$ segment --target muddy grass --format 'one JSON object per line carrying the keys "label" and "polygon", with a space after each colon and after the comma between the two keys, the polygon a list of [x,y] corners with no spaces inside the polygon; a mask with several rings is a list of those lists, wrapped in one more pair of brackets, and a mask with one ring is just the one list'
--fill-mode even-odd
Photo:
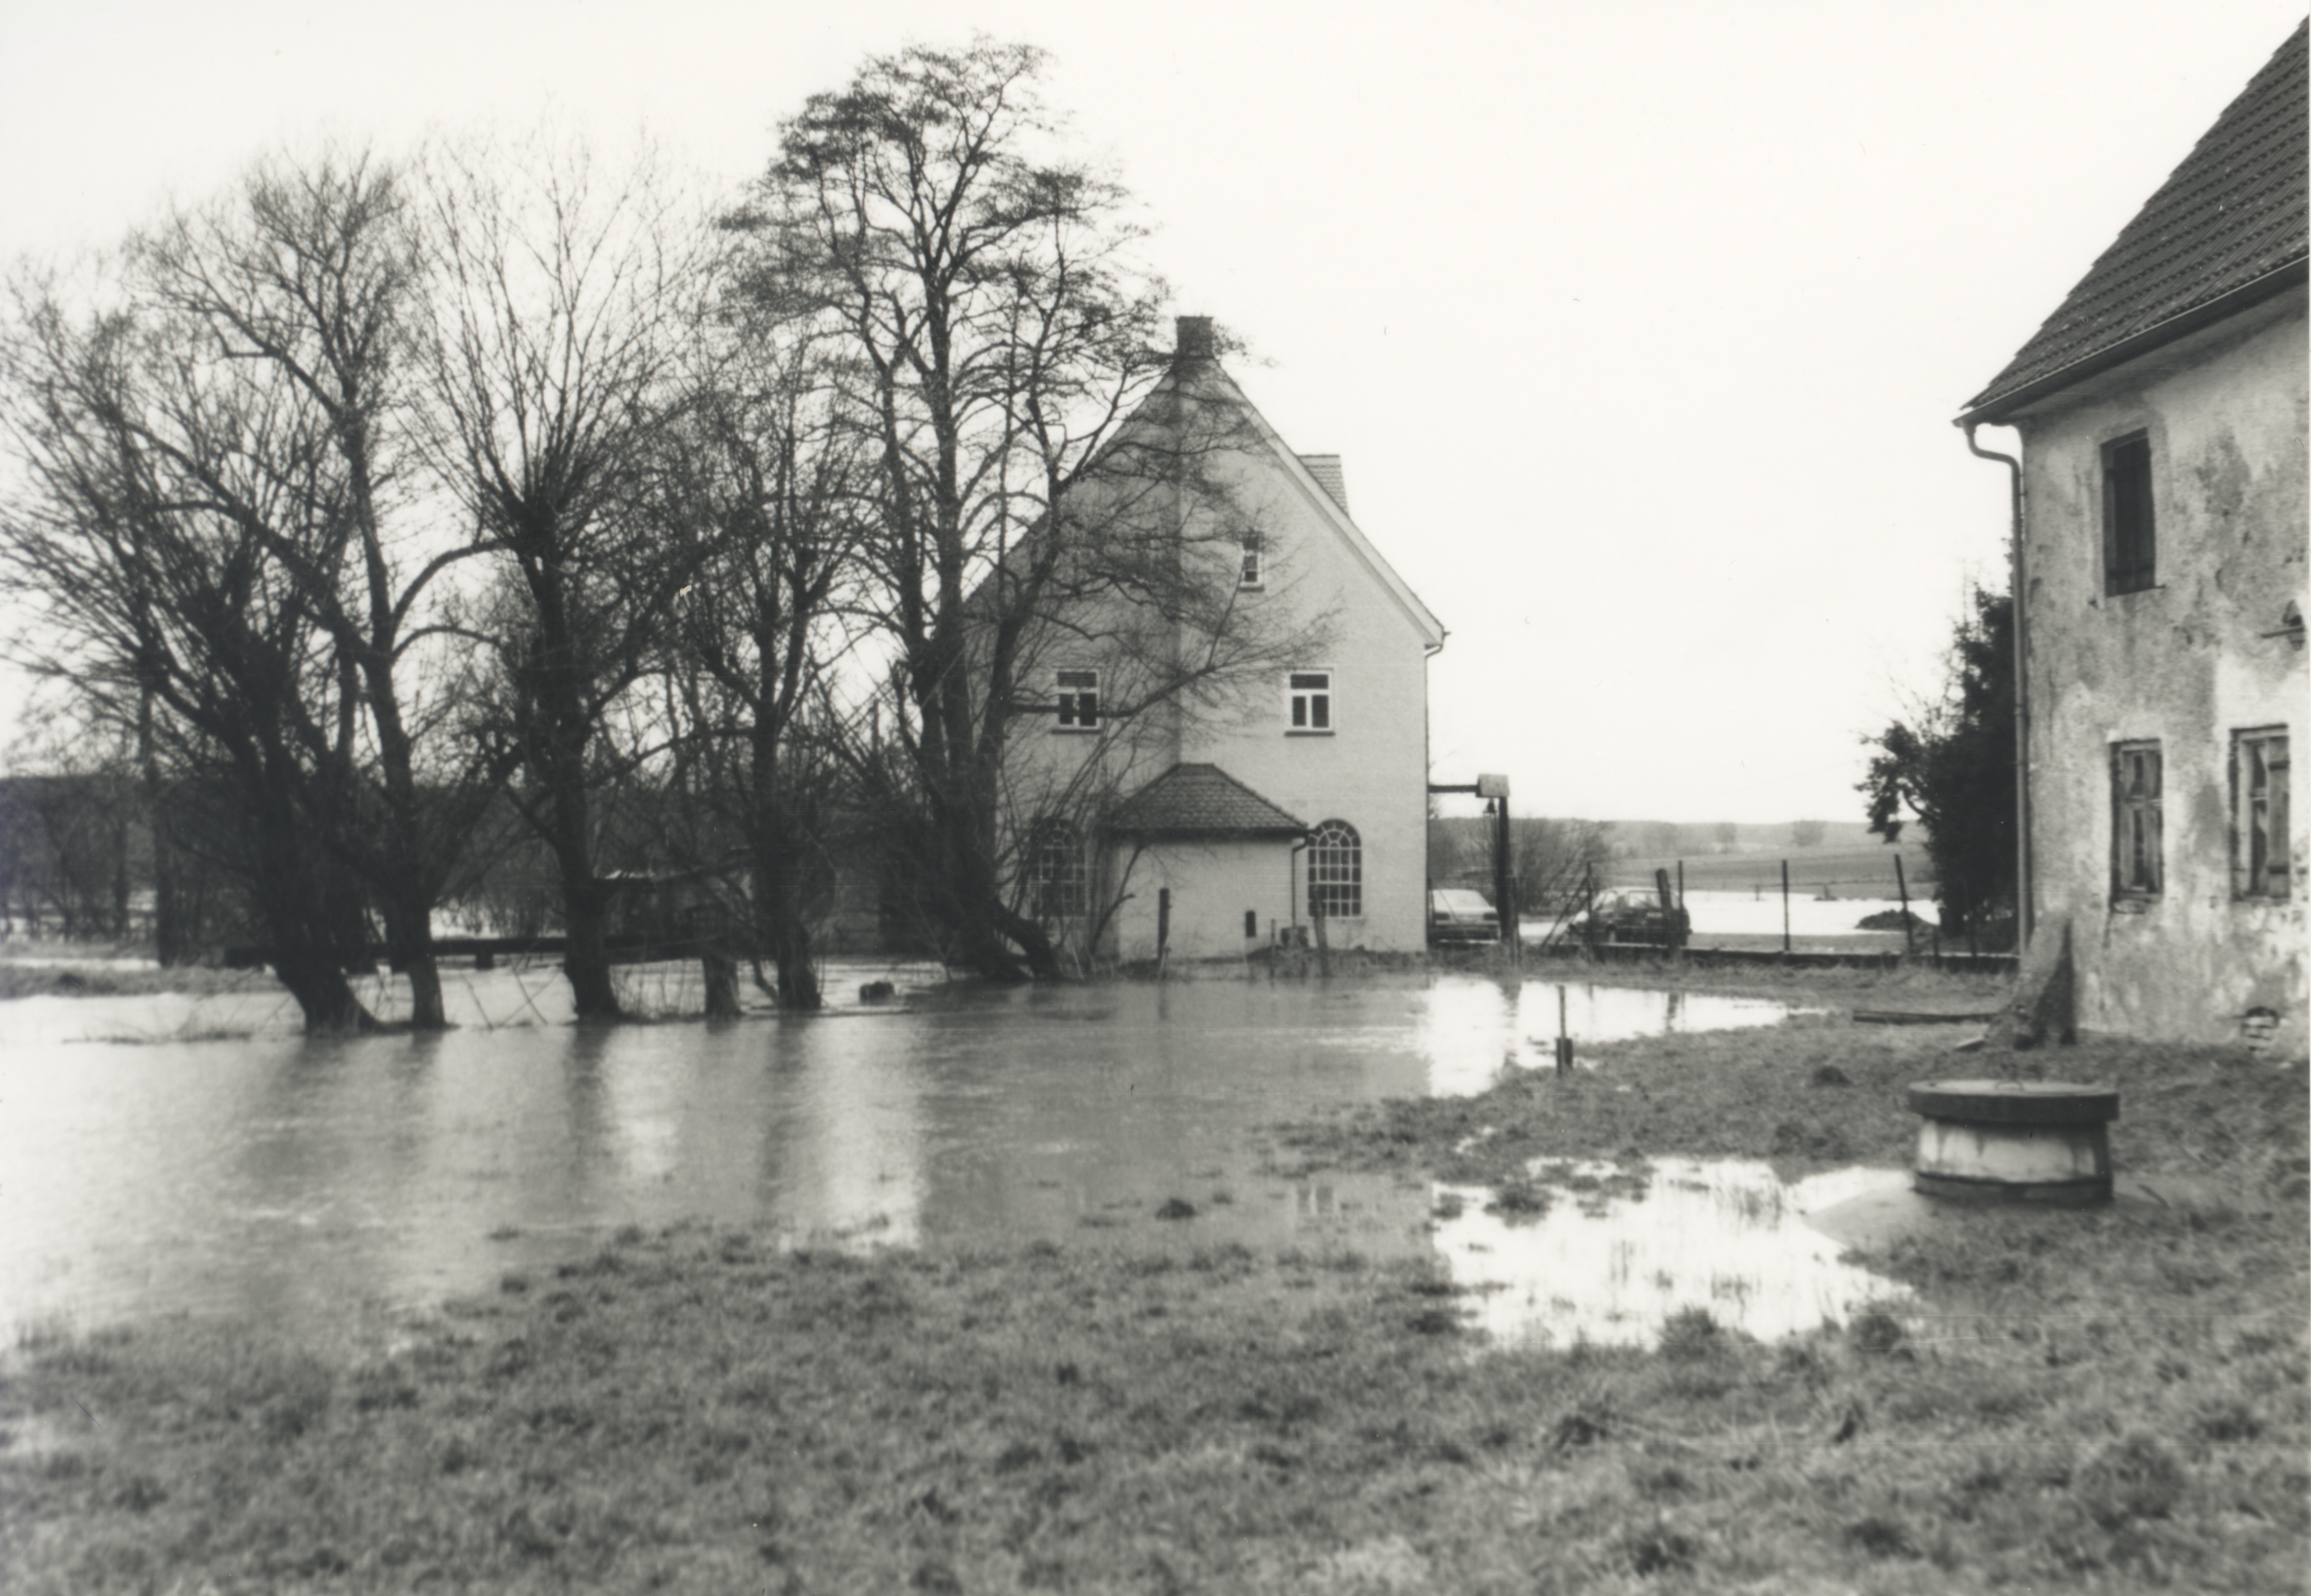
{"label": "muddy grass", "polygon": [[[0,1399],[0,1586],[12,1592],[251,1591],[1619,1592],[2280,1591],[2303,1589],[2311,1525],[2303,1077],[2222,1055],[2097,1047],[2024,1060],[2122,1087],[2119,1168],[2194,1174],[2225,1197],[2195,1209],[1984,1216],[1960,1236],[1901,1243],[1870,1260],[1918,1294],[1790,1341],[1759,1346],[1691,1311],[1665,1324],[1653,1350],[1488,1348],[1437,1268],[1195,1245],[1192,1220],[1130,1222],[1179,1239],[1168,1252],[1037,1245],[993,1252],[781,1253],[753,1233],[699,1228],[624,1234],[597,1254],[444,1308],[388,1354],[283,1345],[255,1327],[180,1322],[30,1339],[12,1351]],[[1498,1188],[1542,1154],[1624,1158],[1638,1182],[1646,1155],[1771,1157],[1792,1172],[1907,1158],[1901,1084],[1994,1065],[1947,1054],[1952,1034],[1859,1027],[1834,1018],[1595,1049],[1587,1074],[1519,1076],[1477,1100],[1398,1103],[1289,1130],[1280,1160],[1428,1171]]]}
{"label": "muddy grass", "polygon": [[1941,988],[1857,978],[1846,982],[1740,980],[1708,989],[1819,1004],[1828,1012],[1794,1016],[1779,1026],[1676,1034],[1576,1047],[1576,1069],[1513,1071],[1481,1095],[1391,1101],[1281,1129],[1278,1139],[1300,1167],[1417,1168],[1463,1185],[1523,1178],[1534,1158],[1617,1159],[1639,1171],[1649,1156],[1767,1159],[1785,1179],[1857,1164],[1907,1167],[1919,1125],[1905,1105],[1905,1086],[1919,1080],[2013,1076],[2115,1085],[2121,1093],[2122,1116],[2110,1129],[2114,1164],[2123,1173],[2185,1175],[2228,1193],[2233,1206],[2269,1208],[2282,1198],[2299,1208],[2305,1197],[2307,1104],[2304,1071],[2253,1060],[2243,1051],[2103,1042],[2015,1053],[1956,1051],[1980,1025],[1883,1026],[1852,1023],[1851,1009],[1994,1007],[1996,999],[1972,983]]}

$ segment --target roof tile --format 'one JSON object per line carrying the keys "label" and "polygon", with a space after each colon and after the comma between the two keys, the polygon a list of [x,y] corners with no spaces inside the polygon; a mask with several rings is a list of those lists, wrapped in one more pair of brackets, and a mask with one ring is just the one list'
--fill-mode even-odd
{"label": "roof tile", "polygon": [[1308,830],[1307,824],[1276,806],[1211,763],[1181,763],[1157,777],[1121,804],[1108,820],[1109,830],[1138,834],[1206,835],[1302,834]]}
{"label": "roof tile", "polygon": [[2311,173],[2307,173],[2307,43],[2311,35],[2308,21],[2283,44],[2008,366],[1967,407],[1977,411],[2306,257]]}

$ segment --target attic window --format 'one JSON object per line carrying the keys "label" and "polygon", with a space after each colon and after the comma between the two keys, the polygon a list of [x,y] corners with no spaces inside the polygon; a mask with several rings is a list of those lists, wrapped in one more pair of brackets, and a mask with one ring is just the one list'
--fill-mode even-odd
{"label": "attic window", "polygon": [[2102,450],[2106,592],[2115,595],[2148,589],[2157,585],[2155,519],[2150,446],[2147,433],[2138,433],[2104,444]]}
{"label": "attic window", "polygon": [[1244,588],[1258,588],[1263,584],[1262,560],[1264,549],[1262,534],[1257,528],[1245,530],[1241,537],[1242,561],[1239,586]]}
{"label": "attic window", "polygon": [[1091,669],[1063,669],[1057,672],[1057,732],[1093,732],[1099,728],[1098,671]]}

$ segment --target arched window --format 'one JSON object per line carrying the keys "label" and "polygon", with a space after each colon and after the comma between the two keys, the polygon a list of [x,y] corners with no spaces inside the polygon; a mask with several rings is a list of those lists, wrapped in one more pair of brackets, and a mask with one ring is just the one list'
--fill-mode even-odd
{"label": "arched window", "polygon": [[1340,919],[1362,917],[1362,850],[1358,833],[1344,820],[1328,818],[1313,830],[1308,854],[1308,908],[1311,918]]}
{"label": "arched window", "polygon": [[1035,828],[1029,863],[1032,874],[1031,913],[1039,922],[1049,924],[1088,913],[1088,870],[1084,847],[1074,829],[1052,821]]}

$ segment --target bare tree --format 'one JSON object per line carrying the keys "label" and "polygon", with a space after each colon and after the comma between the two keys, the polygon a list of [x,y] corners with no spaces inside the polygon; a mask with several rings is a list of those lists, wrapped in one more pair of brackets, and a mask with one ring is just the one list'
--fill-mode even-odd
{"label": "bare tree", "polygon": [[565,968],[581,1019],[619,1017],[606,940],[611,887],[598,866],[594,790],[631,758],[605,731],[611,711],[645,673],[670,602],[693,573],[654,543],[643,499],[653,453],[674,413],[683,345],[701,321],[701,236],[645,158],[625,175],[604,174],[582,151],[538,144],[512,157],[445,151],[430,174],[426,222],[438,285],[432,376],[438,409],[433,458],[498,563],[489,604],[475,623],[494,657],[495,709],[475,730],[520,764],[519,808],[554,855],[568,941]]}
{"label": "bare tree", "polygon": [[362,707],[357,663],[318,625],[303,571],[336,572],[352,543],[344,479],[325,414],[308,392],[263,379],[214,342],[211,330],[165,302],[134,272],[81,285],[74,298],[50,282],[20,283],[6,344],[5,424],[22,487],[7,511],[0,548],[10,587],[32,621],[17,642],[18,658],[39,675],[70,683],[96,717],[147,738],[147,754],[232,798],[213,850],[245,885],[266,928],[275,970],[314,1031],[370,1025],[344,973],[364,943],[359,896],[320,840],[350,824]]}
{"label": "bare tree", "polygon": [[437,678],[432,700],[411,694],[426,644],[440,635],[431,602],[436,580],[481,545],[442,527],[444,505],[424,500],[411,446],[411,405],[422,399],[419,347],[425,265],[406,183],[392,166],[367,153],[261,163],[226,201],[179,216],[139,244],[138,257],[153,294],[231,360],[247,363],[250,380],[293,388],[323,422],[350,543],[344,561],[315,562],[299,544],[275,537],[266,552],[299,586],[317,624],[356,673],[371,739],[354,822],[328,838],[361,873],[379,909],[391,956],[410,979],[412,1025],[428,1030],[446,1024],[432,941],[432,917],[473,825],[504,772],[482,747],[444,747],[457,694]]}
{"label": "bare tree", "polygon": [[678,732],[670,812],[713,815],[689,846],[693,870],[716,864],[705,837],[727,837],[744,863],[744,886],[725,895],[746,905],[753,948],[769,951],[781,1007],[815,1010],[822,1001],[810,936],[811,909],[832,890],[832,862],[826,850],[839,772],[832,738],[839,724],[827,673],[850,645],[843,612],[857,599],[858,558],[867,527],[860,432],[840,423],[839,390],[829,379],[821,342],[808,324],[782,325],[741,312],[724,325],[676,425],[662,439],[657,480],[666,548],[693,576],[676,604],[667,654],[669,717]]}
{"label": "bare tree", "polygon": [[897,658],[886,741],[859,766],[864,790],[910,851],[902,870],[953,957],[990,976],[1058,973],[1050,931],[1018,904],[1003,823],[1007,755],[1016,721],[1054,712],[1050,694],[1035,686],[1034,658],[1077,615],[1138,615],[1152,639],[1129,708],[1147,714],[1224,676],[1244,630],[1223,613],[1232,590],[1186,550],[1197,537],[1217,545],[1242,536],[1218,515],[1188,516],[1198,459],[1211,459],[1243,418],[1179,385],[1169,414],[1135,416],[1170,369],[1158,336],[1163,289],[1132,257],[1140,237],[1121,188],[1107,175],[1055,153],[1061,123],[1041,101],[1039,51],[981,40],[959,52],[915,48],[868,62],[842,92],[814,97],[782,129],[779,153],[739,224],[762,245],[753,288],[763,304],[822,318],[841,336],[843,416],[867,438],[875,519],[865,557],[878,592],[873,617]]}

